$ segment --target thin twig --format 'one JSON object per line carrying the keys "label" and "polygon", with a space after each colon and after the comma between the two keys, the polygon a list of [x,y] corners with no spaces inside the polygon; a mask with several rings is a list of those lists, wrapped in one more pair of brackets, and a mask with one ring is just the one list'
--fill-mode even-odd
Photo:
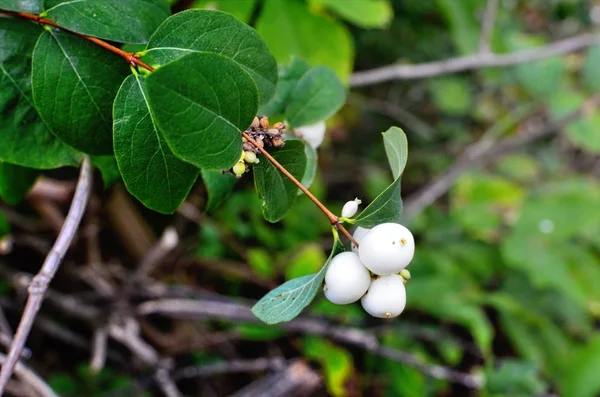
{"label": "thin twig", "polygon": [[357,248],[359,245],[349,232],[345,228],[339,221],[339,218],[334,214],[323,204],[299,181],[267,151],[245,132],[242,132],[242,136],[249,142],[253,144],[271,163],[303,192],[325,215],[329,219],[330,223],[343,233]]}
{"label": "thin twig", "polygon": [[591,97],[578,109],[557,120],[544,124],[540,127],[531,131],[504,139],[491,145],[488,133],[479,140],[467,148],[464,152],[448,170],[448,171],[407,198],[404,203],[403,218],[407,223],[448,191],[462,174],[476,166],[487,164],[499,157],[508,153],[522,149],[528,144],[534,141],[545,138],[557,133],[568,124],[593,110],[600,102],[600,92]]}
{"label": "thin twig", "polygon": [[43,18],[38,15],[22,12],[15,12],[0,9],[0,14],[10,15],[22,18],[36,22],[42,25],[47,25],[66,31],[91,42],[101,47],[122,57],[130,64],[139,66],[149,71],[154,71],[154,68],[140,60],[136,54],[124,51],[98,38],[81,34],[65,28],[50,20]]}
{"label": "thin twig", "polygon": [[[484,380],[480,375],[464,373],[439,365],[427,363],[415,355],[380,344],[377,338],[371,333],[362,329],[333,325],[325,321],[304,316],[286,323],[279,324],[278,327],[292,331],[327,337],[340,342],[360,347],[374,354],[408,365],[435,379],[447,380],[471,388],[478,389],[483,387]],[[258,322],[251,312],[249,306],[235,302],[220,302],[208,300],[167,299],[148,301],[138,305],[138,315],[160,314],[179,319],[189,319],[208,318],[236,322]]]}
{"label": "thin twig", "polygon": [[47,256],[39,272],[33,279],[28,289],[29,296],[15,336],[11,345],[7,359],[0,371],[0,395],[2,395],[18,361],[26,341],[50,283],[58,269],[75,235],[86,208],[92,185],[92,169],[89,157],[85,156],[83,160],[77,185],[73,200],[64,224],[53,247]]}
{"label": "thin twig", "polygon": [[[21,381],[28,385],[33,389],[42,397],[59,397],[45,381],[38,375],[32,370],[20,362],[16,364],[14,371]],[[0,362],[3,368],[7,360],[4,354],[0,353]]]}
{"label": "thin twig", "polygon": [[104,367],[106,361],[107,353],[107,346],[108,334],[107,330],[105,326],[100,326],[94,331],[92,343],[92,355],[90,361],[90,369],[95,373],[99,373]]}
{"label": "thin twig", "polygon": [[570,53],[600,43],[600,35],[586,33],[529,50],[524,50],[506,54],[481,53],[432,62],[417,64],[390,65],[365,71],[355,72],[351,78],[351,86],[355,87],[371,85],[393,80],[403,80],[424,78],[489,67],[505,67],[539,60],[558,55]]}
{"label": "thin twig", "polygon": [[490,40],[494,25],[499,4],[498,0],[488,0],[486,6],[483,18],[479,44],[479,53],[490,53]]}

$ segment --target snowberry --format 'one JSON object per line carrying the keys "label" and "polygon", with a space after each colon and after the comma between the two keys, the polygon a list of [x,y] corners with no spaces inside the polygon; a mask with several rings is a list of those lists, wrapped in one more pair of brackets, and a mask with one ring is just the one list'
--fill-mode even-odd
{"label": "snowberry", "polygon": [[[372,229],[369,229],[358,226],[353,235],[354,240],[360,245],[362,238]],[[358,247],[356,247],[353,243],[352,245],[352,251],[358,254]]]}
{"label": "snowberry", "polygon": [[315,124],[299,127],[294,130],[297,136],[302,137],[311,147],[315,149],[319,147],[323,141],[326,130],[326,125],[324,121],[322,121]]}
{"label": "snowberry", "polygon": [[342,209],[341,216],[344,218],[350,218],[355,215],[358,210],[358,206],[362,203],[360,199],[357,198],[354,200],[346,202]]}
{"label": "snowberry", "polygon": [[358,301],[365,293],[369,287],[371,281],[371,277],[369,272],[360,261],[357,254],[352,252],[343,252],[333,257],[325,275],[325,283],[324,292],[327,299],[333,303],[338,304],[348,304]]}
{"label": "snowberry", "polygon": [[406,267],[411,261],[414,255],[415,246],[412,234],[407,228],[399,224],[393,223],[385,223],[376,226],[369,231],[361,240],[358,252],[361,262],[372,272],[378,275],[388,275],[397,273]]}
{"label": "snowberry", "polygon": [[362,306],[366,312],[375,317],[382,318],[390,318],[398,316],[404,310],[406,303],[406,291],[403,278],[393,273],[392,275],[380,277],[372,281],[367,293],[362,297],[361,302]]}
{"label": "snowberry", "polygon": [[232,167],[232,169],[233,171],[236,176],[236,177],[240,178],[244,173],[246,170],[246,166],[244,162],[242,161],[238,162]]}

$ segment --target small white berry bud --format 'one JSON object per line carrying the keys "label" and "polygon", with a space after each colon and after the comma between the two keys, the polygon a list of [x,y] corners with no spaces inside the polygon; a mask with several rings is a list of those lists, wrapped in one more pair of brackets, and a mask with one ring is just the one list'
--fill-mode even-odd
{"label": "small white berry bud", "polygon": [[343,207],[341,215],[344,218],[350,218],[355,215],[358,210],[358,206],[363,202],[360,199],[356,198],[355,200],[346,202],[344,206]]}

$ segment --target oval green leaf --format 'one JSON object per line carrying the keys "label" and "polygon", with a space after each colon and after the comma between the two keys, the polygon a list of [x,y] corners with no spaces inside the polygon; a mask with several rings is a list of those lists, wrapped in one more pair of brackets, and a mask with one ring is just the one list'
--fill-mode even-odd
{"label": "oval green leaf", "polygon": [[43,29],[33,24],[18,20],[1,18],[0,23],[0,79],[0,160],[27,167],[39,169],[50,169],[68,165],[77,166],[81,155],[54,136],[41,120],[33,104],[31,89],[31,66],[32,54],[35,44]]}
{"label": "oval green leaf", "polygon": [[10,205],[16,205],[23,199],[32,186],[39,174],[36,170],[31,169],[10,164],[4,162],[0,162],[0,197]]}
{"label": "oval green leaf", "polygon": [[208,201],[205,208],[206,213],[210,213],[214,211],[223,204],[226,199],[232,194],[234,186],[238,180],[235,176],[230,173],[222,173],[219,171],[214,171],[202,170],[201,174],[204,185],[208,195]]}
{"label": "oval green leaf", "polygon": [[387,222],[400,222],[402,210],[401,187],[401,176],[406,164],[408,153],[406,136],[400,128],[392,126],[389,130],[383,133],[384,146],[389,163],[395,180],[356,217],[355,222],[358,225],[367,228],[371,228],[379,224]]}
{"label": "oval green leaf", "polygon": [[343,251],[343,247],[336,235],[333,249],[327,261],[319,272],[290,280],[269,292],[254,305],[251,310],[254,315],[262,321],[268,324],[274,324],[289,321],[298,316],[303,309],[312,301],[320,288],[324,279],[329,263],[334,256]]}
{"label": "oval green leaf", "polygon": [[295,57],[288,65],[280,66],[279,71],[279,77],[274,95],[269,102],[259,109],[259,114],[262,115],[272,116],[283,115],[287,104],[291,95],[301,78],[305,74],[310,70],[310,66],[302,59]]}
{"label": "oval green leaf", "polygon": [[[263,214],[265,219],[270,222],[276,222],[282,219],[286,214],[292,205],[297,195],[298,187],[286,177],[268,160],[261,156],[260,163],[253,165],[255,186],[260,200]],[[305,152],[305,143],[300,140],[288,140],[284,147],[272,150],[270,154],[299,181],[304,177],[307,164],[307,158]]]}
{"label": "oval green leaf", "polygon": [[42,0],[0,0],[0,9],[8,10],[9,11],[26,12],[30,13],[37,14],[41,13],[43,9],[42,4]]}
{"label": "oval green leaf", "polygon": [[147,78],[147,86],[150,108],[159,128],[172,151],[180,158],[200,168],[215,170],[229,169],[238,160],[242,151],[241,132],[249,126],[256,114],[258,106],[258,96],[255,84],[250,75],[230,59],[217,54],[197,52],[187,55],[158,69]]}
{"label": "oval green leaf", "polygon": [[32,65],[33,98],[36,106],[43,120],[53,133],[65,142],[78,149],[94,155],[112,153],[112,104],[120,85],[129,72],[127,64],[118,56],[111,54],[94,44],[71,34],[53,30],[48,30],[41,35],[34,50]]}
{"label": "oval green leaf", "polygon": [[292,127],[299,127],[312,124],[326,119],[331,116],[345,103],[346,91],[341,82],[333,71],[327,67],[321,66],[312,69],[302,76],[291,95],[284,114]]}
{"label": "oval green leaf", "polygon": [[232,60],[250,75],[258,87],[260,104],[265,103],[273,96],[277,82],[277,63],[262,39],[254,30],[231,15],[219,11],[209,10],[189,10],[177,14],[167,19],[157,30],[149,40],[146,52],[159,64],[165,64],[191,52],[211,52],[219,54]]}
{"label": "oval green leaf", "polygon": [[127,43],[146,43],[152,34],[165,19],[170,15],[169,2],[164,0],[44,0],[47,17],[62,26],[75,32],[108,40]]}
{"label": "oval green leaf", "polygon": [[170,149],[158,130],[148,105],[145,80],[140,75],[131,75],[123,83],[114,102],[113,116],[114,152],[124,182],[129,192],[150,209],[163,213],[173,213],[186,197],[197,178],[199,171],[196,167],[177,158]]}
{"label": "oval green leaf", "polygon": [[352,70],[354,53],[352,36],[346,27],[341,23],[331,18],[310,11],[304,1],[296,0],[264,0],[261,8],[261,12],[256,24],[256,30],[265,41],[278,62],[284,64],[289,63],[294,56],[300,57],[313,66],[323,65],[331,67],[343,82],[347,82]]}

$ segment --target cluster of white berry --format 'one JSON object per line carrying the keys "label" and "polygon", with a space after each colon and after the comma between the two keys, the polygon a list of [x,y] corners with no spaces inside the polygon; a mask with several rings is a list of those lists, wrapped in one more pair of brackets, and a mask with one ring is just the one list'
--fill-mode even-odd
{"label": "cluster of white berry", "polygon": [[[332,258],[325,276],[324,292],[327,299],[336,304],[348,304],[361,300],[362,308],[372,316],[382,318],[390,318],[398,316],[404,309],[406,304],[406,294],[405,283],[410,277],[410,273],[405,268],[411,261],[414,255],[415,245],[412,233],[402,225],[394,223],[384,223],[369,229],[358,227],[353,236],[360,247],[353,246],[351,251],[341,253]],[[345,205],[353,207],[350,203],[361,203],[356,200]],[[346,216],[342,210],[343,217],[354,216],[355,209],[351,215]]]}

